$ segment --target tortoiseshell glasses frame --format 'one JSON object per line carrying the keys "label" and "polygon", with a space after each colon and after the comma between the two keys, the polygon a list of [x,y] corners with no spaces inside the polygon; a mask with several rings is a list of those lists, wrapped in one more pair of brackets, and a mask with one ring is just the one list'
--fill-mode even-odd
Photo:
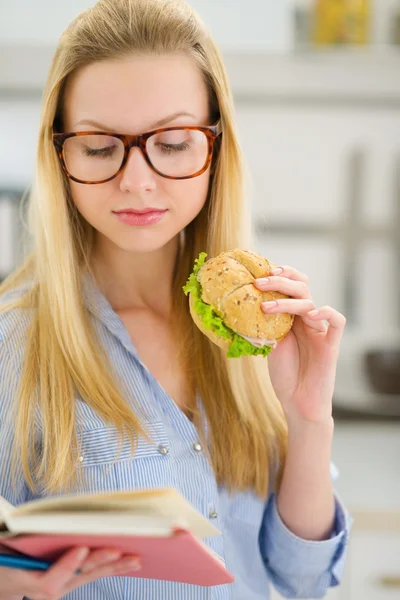
{"label": "tortoiseshell glasses frame", "polygon": [[[112,132],[84,131],[68,133],[52,133],[52,139],[53,143],[58,153],[62,167],[67,177],[72,180],[79,183],[91,185],[105,183],[117,177],[122,171],[126,165],[131,148],[136,147],[140,148],[147,163],[153,171],[165,178],[178,180],[194,178],[205,172],[209,166],[211,162],[213,154],[213,146],[216,139],[223,131],[219,120],[214,125],[208,126],[179,126],[160,128],[140,134],[134,135],[128,135]],[[178,130],[199,131],[204,133],[207,138],[208,145],[207,154],[203,167],[196,172],[187,176],[182,176],[178,177],[164,174],[154,167],[147,152],[146,144],[148,139],[157,134]],[[79,179],[73,176],[68,170],[64,156],[64,142],[71,137],[90,136],[90,135],[103,136],[109,136],[120,139],[124,145],[124,153],[121,165],[115,174],[103,180],[97,181],[88,181]]]}

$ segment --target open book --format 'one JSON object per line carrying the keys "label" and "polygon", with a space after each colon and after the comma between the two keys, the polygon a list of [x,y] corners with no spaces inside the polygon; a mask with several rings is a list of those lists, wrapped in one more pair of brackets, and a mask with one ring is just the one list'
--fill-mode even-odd
{"label": "open book", "polygon": [[57,559],[62,553],[72,546],[82,545],[92,548],[107,546],[118,548],[125,553],[133,553],[140,556],[142,568],[129,574],[136,577],[159,579],[208,586],[232,582],[234,578],[225,568],[223,560],[202,542],[201,538],[220,535],[219,531],[177,491],[171,488],[83,495],[69,495],[47,499],[36,500],[14,507],[0,496],[0,544],[30,556],[50,561]]}

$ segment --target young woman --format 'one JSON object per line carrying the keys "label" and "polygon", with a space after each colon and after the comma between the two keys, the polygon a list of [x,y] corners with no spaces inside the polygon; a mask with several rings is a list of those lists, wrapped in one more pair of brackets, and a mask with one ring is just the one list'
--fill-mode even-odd
{"label": "young woman", "polygon": [[259,289],[279,291],[291,297],[261,309],[268,313],[289,312],[297,316],[291,331],[268,358],[229,359],[193,325],[182,289],[200,250],[212,257],[224,250],[250,246],[244,226],[243,164],[237,140],[231,92],[219,52],[202,22],[184,0],[102,0],[77,17],[62,35],[49,74],[43,102],[35,182],[29,206],[33,248],[23,265],[0,286],[0,493],[13,504],[70,492],[93,492],[163,486],[174,486],[223,533],[207,543],[222,557],[235,578],[234,584],[207,588],[132,577],[112,577],[140,564],[140,557],[122,556],[112,548],[91,552],[85,548],[72,548],[44,574],[0,567],[0,600],[29,599],[175,599],[256,600],[269,598],[270,581],[287,597],[320,596],[341,579],[350,519],[333,491],[329,470],[333,429],[331,410],[336,365],[345,318],[331,307],[315,308],[305,275],[284,264],[271,277],[254,282]]}

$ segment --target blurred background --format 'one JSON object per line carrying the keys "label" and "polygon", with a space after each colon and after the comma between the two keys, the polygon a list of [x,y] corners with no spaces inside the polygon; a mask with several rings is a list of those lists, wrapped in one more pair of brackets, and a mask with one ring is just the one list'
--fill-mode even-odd
{"label": "blurred background", "polygon": [[[335,432],[333,459],[340,473],[335,485],[354,516],[354,527],[343,586],[328,593],[332,600],[400,600],[400,134],[400,0],[190,0],[210,28],[223,53],[234,93],[239,134],[251,177],[251,200],[256,249],[277,264],[289,264],[308,274],[316,305],[332,305],[347,316],[347,326],[341,349],[334,400]],[[67,3],[50,0],[0,0],[0,280],[21,261],[24,214],[19,201],[32,182],[42,92],[51,58],[60,33],[77,13],[93,4],[91,0],[71,0]]]}

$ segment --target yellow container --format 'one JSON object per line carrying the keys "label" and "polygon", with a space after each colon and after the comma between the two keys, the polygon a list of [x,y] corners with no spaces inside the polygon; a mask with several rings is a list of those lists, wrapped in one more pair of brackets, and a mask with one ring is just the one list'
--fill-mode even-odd
{"label": "yellow container", "polygon": [[313,35],[313,41],[318,45],[339,45],[344,44],[365,45],[369,43],[370,39],[371,0],[315,0]]}

